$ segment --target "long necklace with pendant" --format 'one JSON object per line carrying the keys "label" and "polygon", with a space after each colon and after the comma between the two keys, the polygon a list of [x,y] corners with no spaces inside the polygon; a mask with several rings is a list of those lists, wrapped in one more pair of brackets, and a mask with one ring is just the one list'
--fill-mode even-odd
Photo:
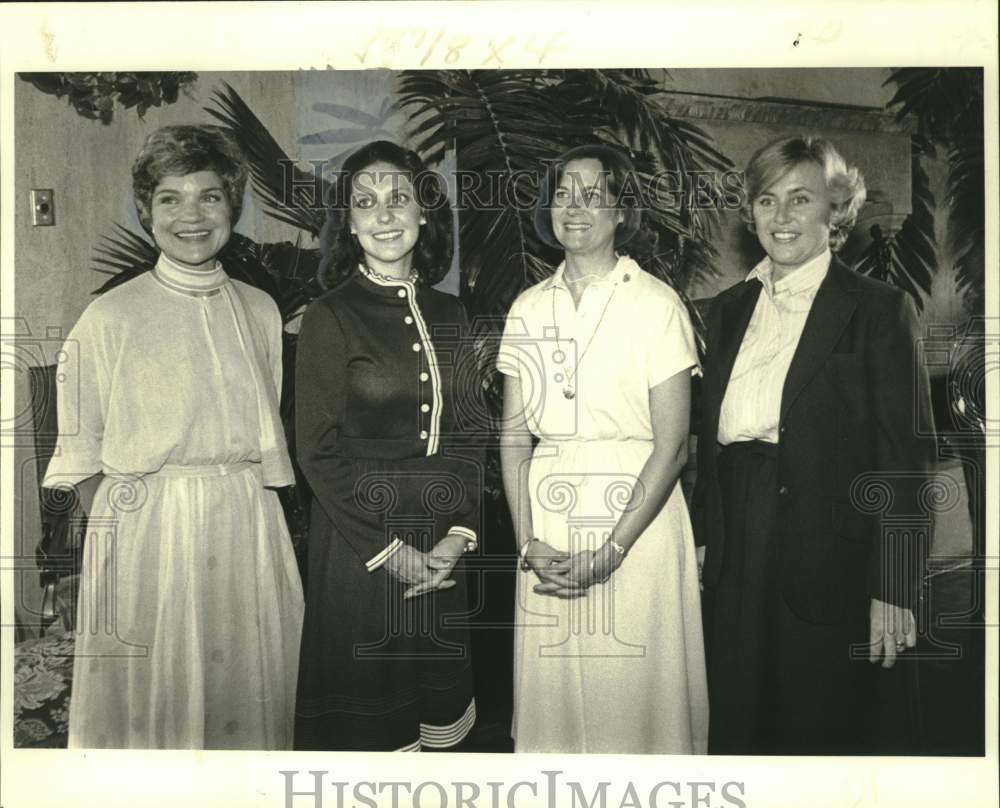
{"label": "long necklace with pendant", "polygon": [[566,352],[562,349],[559,331],[556,321],[556,310],[555,306],[556,288],[552,287],[552,317],[553,329],[556,336],[556,349],[553,354],[552,359],[563,366],[565,385],[563,389],[563,394],[566,399],[571,400],[575,398],[576,394],[574,380],[577,376],[584,357],[594,340],[618,286],[616,281],[606,301],[594,330],[584,348],[576,360],[576,366],[571,374],[569,366],[566,362]]}

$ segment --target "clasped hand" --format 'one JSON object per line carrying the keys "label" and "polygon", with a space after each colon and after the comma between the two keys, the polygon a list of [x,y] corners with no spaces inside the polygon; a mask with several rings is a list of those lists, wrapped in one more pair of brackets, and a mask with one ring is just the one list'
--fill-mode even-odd
{"label": "clasped hand", "polygon": [[572,555],[566,552],[557,550],[541,540],[534,539],[526,549],[524,560],[541,582],[532,587],[535,593],[565,599],[582,598],[593,584],[606,581],[621,563],[621,556],[607,543],[595,551],[584,550]]}
{"label": "clasped hand", "polygon": [[458,583],[449,576],[465,550],[466,538],[456,534],[448,534],[436,544],[429,553],[424,553],[409,545],[403,545],[387,560],[385,565],[389,573],[403,584],[412,584],[403,594],[403,599],[410,599],[432,591],[443,591],[454,587]]}

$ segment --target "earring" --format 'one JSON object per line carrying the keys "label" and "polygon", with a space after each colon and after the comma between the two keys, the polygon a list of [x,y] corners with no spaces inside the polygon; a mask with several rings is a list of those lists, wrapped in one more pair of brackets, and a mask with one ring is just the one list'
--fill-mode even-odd
{"label": "earring", "polygon": [[426,220],[424,217],[420,217],[419,222],[420,225],[426,225]]}

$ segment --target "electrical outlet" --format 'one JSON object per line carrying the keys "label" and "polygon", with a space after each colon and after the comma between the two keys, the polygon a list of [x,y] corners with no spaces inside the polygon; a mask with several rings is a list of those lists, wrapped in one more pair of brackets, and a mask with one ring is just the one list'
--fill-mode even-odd
{"label": "electrical outlet", "polygon": [[33,226],[49,226],[54,225],[54,212],[53,189],[33,189],[30,193]]}

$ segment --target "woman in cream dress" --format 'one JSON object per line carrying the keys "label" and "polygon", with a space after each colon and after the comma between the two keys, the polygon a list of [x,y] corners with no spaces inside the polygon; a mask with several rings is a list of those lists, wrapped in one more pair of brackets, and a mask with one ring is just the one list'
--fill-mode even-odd
{"label": "woman in cream dress", "polygon": [[155,268],[103,294],[89,305],[66,340],[59,403],[59,443],[43,484],[93,492],[81,579],[69,728],[70,747],[283,749],[291,746],[303,602],[299,573],[275,488],[293,481],[277,406],[281,382],[281,320],[275,303],[263,292],[228,278],[216,259],[239,215],[247,169],[235,144],[217,127],[173,126],[152,133],[132,169],[139,218],[162,252]]}
{"label": "woman in cream dress", "polygon": [[565,154],[550,170],[535,216],[540,236],[563,246],[567,257],[552,277],[524,291],[510,310],[497,364],[506,379],[501,455],[505,487],[513,513],[522,561],[515,616],[514,748],[522,752],[697,753],[706,751],[708,713],[696,554],[685,500],[677,480],[686,458],[691,373],[699,371],[694,338],[684,306],[673,290],[641,269],[632,258],[614,253],[637,231],[639,211],[617,207],[616,198],[632,165],[623,155],[606,147],[582,147]]}

